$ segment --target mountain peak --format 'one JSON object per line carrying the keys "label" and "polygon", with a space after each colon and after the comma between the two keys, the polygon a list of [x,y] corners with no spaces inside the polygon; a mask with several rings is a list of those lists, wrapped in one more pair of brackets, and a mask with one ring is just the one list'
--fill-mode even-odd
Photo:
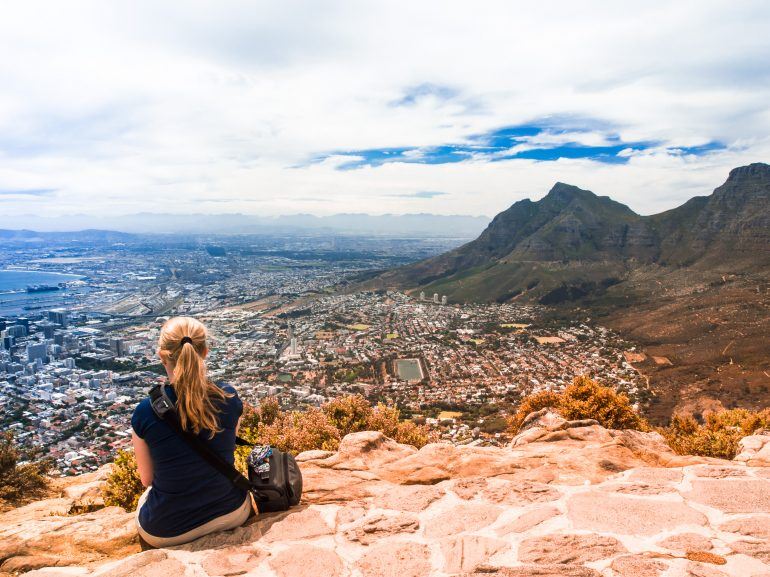
{"label": "mountain peak", "polygon": [[548,193],[545,198],[550,198],[568,201],[576,198],[595,197],[594,193],[590,191],[582,189],[576,186],[560,182],[556,182]]}
{"label": "mountain peak", "polygon": [[727,182],[734,181],[738,181],[759,178],[770,178],[770,165],[758,162],[732,169],[729,174]]}

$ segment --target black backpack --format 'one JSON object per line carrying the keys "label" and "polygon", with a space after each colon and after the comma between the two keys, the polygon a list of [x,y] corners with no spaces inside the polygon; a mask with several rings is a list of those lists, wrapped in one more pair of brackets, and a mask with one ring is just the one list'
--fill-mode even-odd
{"label": "black backpack", "polygon": [[[301,471],[293,455],[272,447],[267,461],[269,465],[269,471],[258,471],[249,465],[248,480],[235,467],[225,461],[205,444],[198,436],[183,430],[177,416],[175,404],[165,392],[165,385],[157,385],[150,390],[151,406],[156,415],[165,422],[195,451],[205,460],[238,487],[253,494],[259,513],[282,511],[286,510],[300,502],[303,484]],[[236,444],[242,446],[252,446],[252,444],[236,436]]]}

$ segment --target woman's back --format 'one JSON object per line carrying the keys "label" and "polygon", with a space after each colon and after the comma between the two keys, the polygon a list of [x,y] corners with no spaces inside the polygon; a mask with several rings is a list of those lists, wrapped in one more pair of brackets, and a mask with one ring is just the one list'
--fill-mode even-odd
{"label": "woman's back", "polygon": [[[135,433],[145,441],[149,448],[153,466],[152,488],[139,512],[139,523],[146,532],[159,537],[171,537],[182,534],[215,518],[231,512],[240,506],[246,497],[246,493],[236,487],[189,446],[170,426],[155,415],[148,398],[139,403],[134,412],[131,423]],[[221,389],[232,395],[216,403],[219,409],[218,418],[220,429],[211,439],[209,430],[202,430],[198,436],[226,461],[233,464],[237,422],[242,412],[242,403],[233,388],[227,385],[220,385]],[[172,387],[167,386],[166,390],[173,401],[177,400]]]}

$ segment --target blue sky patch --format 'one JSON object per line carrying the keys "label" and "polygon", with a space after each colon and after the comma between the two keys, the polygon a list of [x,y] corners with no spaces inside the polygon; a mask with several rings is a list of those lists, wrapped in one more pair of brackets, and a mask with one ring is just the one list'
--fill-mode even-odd
{"label": "blue sky patch", "polygon": [[[660,141],[624,141],[608,123],[600,120],[561,116],[555,116],[519,125],[505,126],[482,134],[470,135],[462,142],[426,147],[399,147],[336,151],[318,156],[313,162],[319,162],[330,157],[350,157],[350,161],[340,163],[337,168],[343,170],[380,166],[388,163],[445,164],[473,160],[492,162],[515,159],[525,159],[539,161],[553,161],[561,159],[586,159],[603,163],[620,164],[627,163],[631,156],[651,149],[664,150],[673,155],[702,155],[727,148],[724,144],[716,141],[693,147],[674,147]],[[419,85],[403,98],[416,98],[422,94],[430,94],[439,89],[432,85]]]}
{"label": "blue sky patch", "polygon": [[712,152],[724,150],[728,147],[725,144],[717,141],[712,141],[705,144],[691,147],[671,147],[668,149],[671,154],[692,155],[700,156]]}

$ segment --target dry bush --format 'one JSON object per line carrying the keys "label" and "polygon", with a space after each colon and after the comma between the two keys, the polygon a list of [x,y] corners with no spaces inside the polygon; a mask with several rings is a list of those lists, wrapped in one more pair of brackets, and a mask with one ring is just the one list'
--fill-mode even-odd
{"label": "dry bush", "polygon": [[[399,442],[421,447],[435,439],[428,428],[409,421],[401,421],[399,409],[379,404],[374,407],[361,395],[350,395],[335,399],[323,405],[320,409],[312,408],[302,411],[280,411],[275,404],[269,411],[271,418],[269,423],[251,414],[242,420],[240,435],[254,444],[268,444],[294,454],[311,449],[336,450],[341,439],[347,434],[370,430],[379,431]],[[239,467],[244,467],[247,450],[239,449],[237,460]],[[257,412],[262,415],[262,406]]]}
{"label": "dry bush", "polygon": [[551,407],[568,420],[594,419],[603,427],[611,429],[622,429],[649,430],[649,426],[645,419],[640,416],[631,405],[627,396],[610,387],[604,386],[585,376],[578,376],[562,392],[543,391],[527,397],[523,399],[517,411],[510,420],[511,430],[517,432],[527,415],[542,408]]}
{"label": "dry bush", "polygon": [[266,425],[272,425],[280,413],[280,406],[277,398],[271,396],[262,400],[257,410],[259,421]]}
{"label": "dry bush", "polygon": [[20,458],[24,457],[15,444],[13,434],[9,432],[0,434],[0,503],[5,503],[17,506],[23,502],[37,498],[44,494],[48,486],[48,478],[46,474],[52,463],[48,460],[19,463]]}
{"label": "dry bush", "polygon": [[548,390],[544,390],[525,397],[521,402],[515,414],[509,420],[509,425],[511,432],[517,433],[527,415],[545,408],[549,407],[557,410],[561,403],[561,397],[560,393]]}
{"label": "dry bush", "polygon": [[668,443],[676,453],[706,456],[728,459],[733,459],[737,452],[740,439],[753,433],[759,429],[770,427],[770,409],[754,412],[743,409],[734,409],[708,414],[703,424],[699,423],[695,418],[689,415],[674,415],[668,427],[660,429],[660,433],[665,437]]}
{"label": "dry bush", "polygon": [[378,404],[371,411],[364,430],[379,431],[398,442],[411,445],[420,448],[430,442],[437,441],[438,432],[432,432],[425,425],[418,425],[412,421],[400,421],[400,411],[395,407],[390,407],[383,404]]}
{"label": "dry bush", "polygon": [[359,432],[367,429],[373,410],[371,404],[362,395],[348,395],[331,400],[323,405],[322,409],[328,418],[330,423],[338,430],[341,437],[354,432]]}
{"label": "dry bush", "polygon": [[106,506],[118,506],[130,512],[135,510],[141,495],[145,489],[142,485],[133,451],[119,450],[113,464],[112,469],[102,489],[102,495]]}
{"label": "dry bush", "polygon": [[272,424],[268,425],[261,424],[248,440],[253,441],[258,444],[269,445],[294,454],[308,450],[316,449],[327,450],[335,450],[339,447],[340,435],[338,429],[332,425],[327,416],[321,409],[311,408],[305,411],[299,411],[279,412]]}

